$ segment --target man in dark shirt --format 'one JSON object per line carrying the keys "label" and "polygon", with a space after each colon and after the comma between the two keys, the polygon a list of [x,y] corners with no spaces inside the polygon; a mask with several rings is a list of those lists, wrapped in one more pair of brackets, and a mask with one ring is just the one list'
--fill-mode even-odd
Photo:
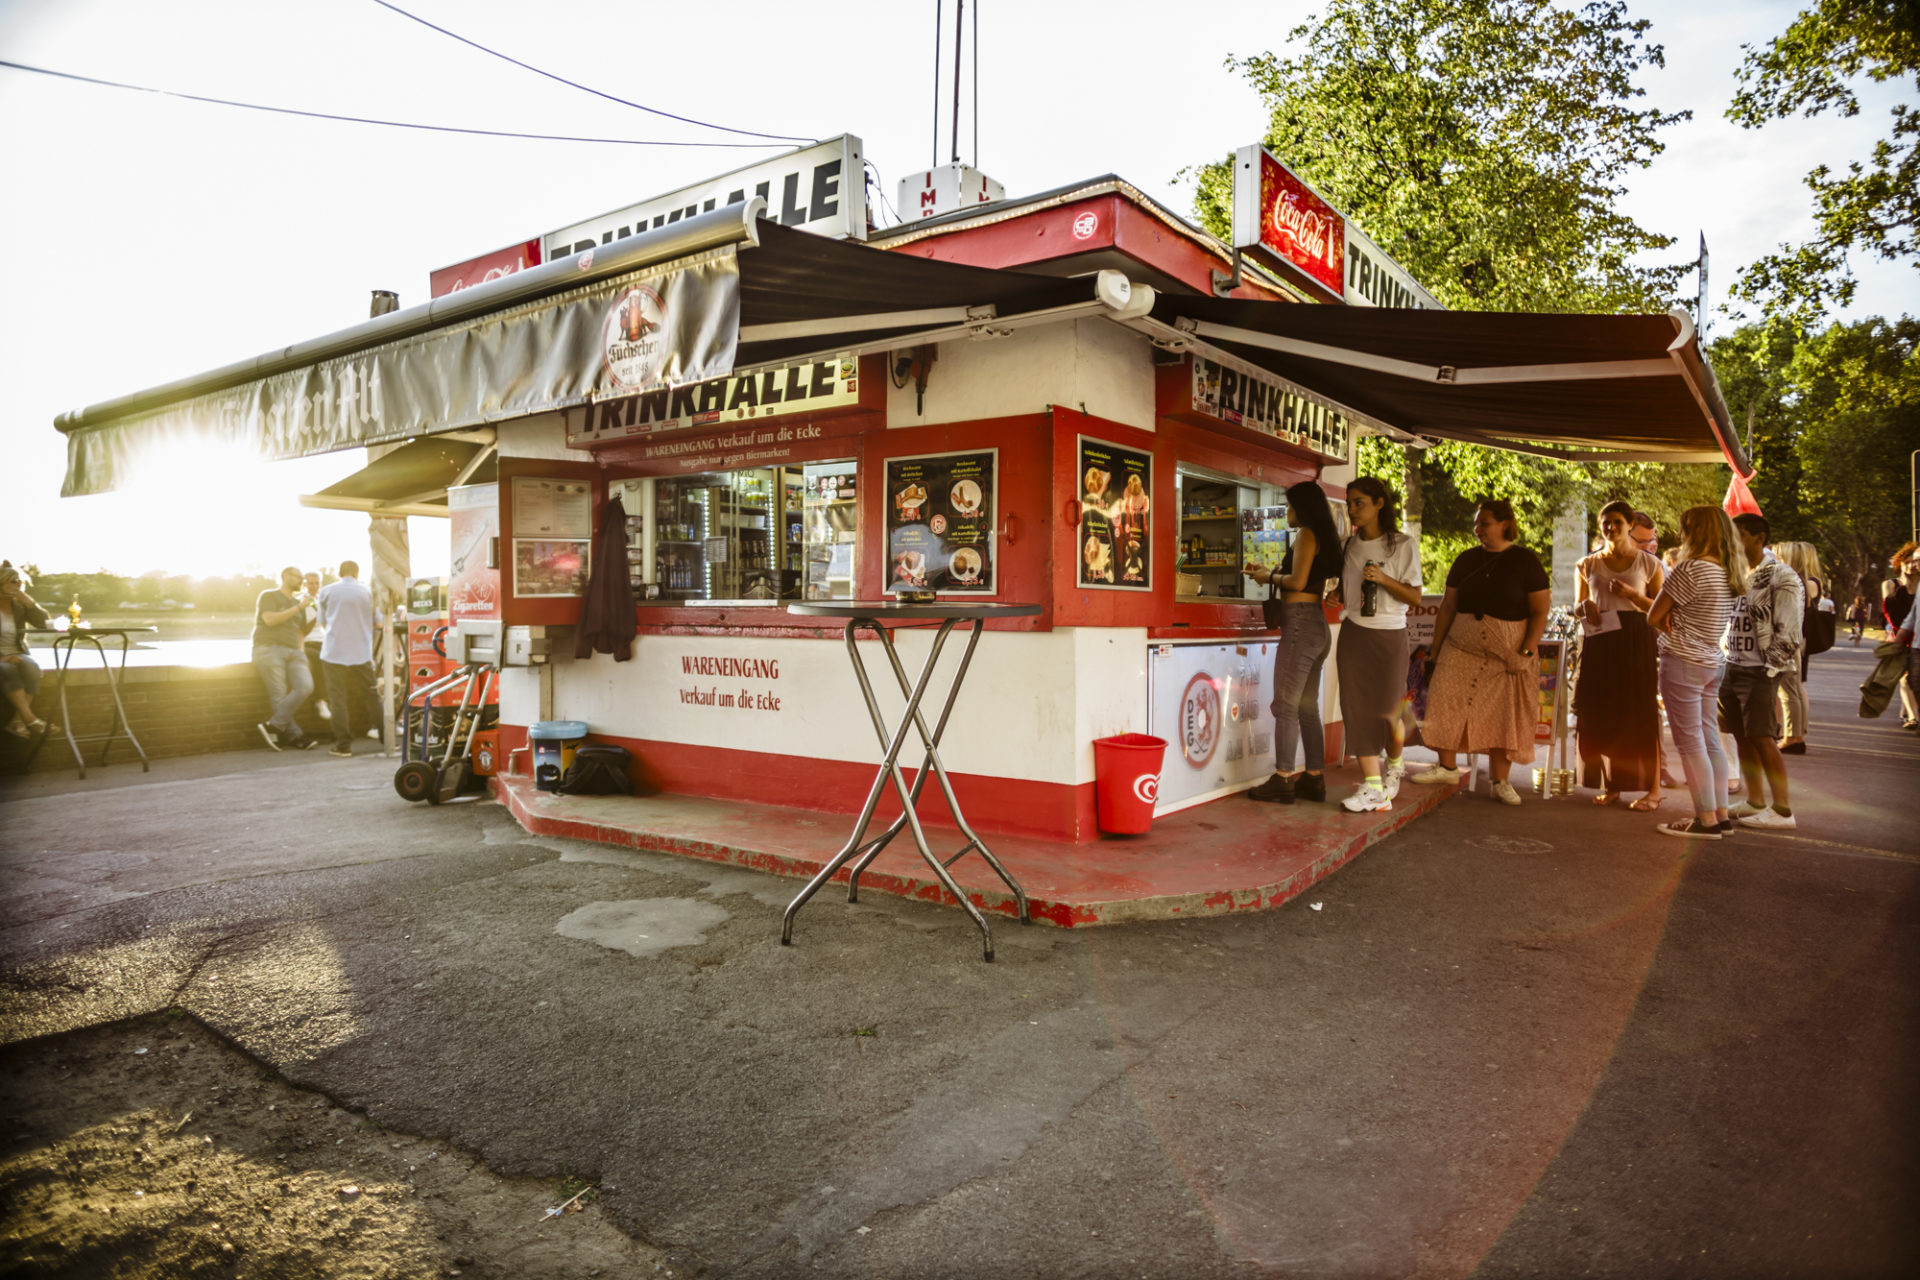
{"label": "man in dark shirt", "polygon": [[300,569],[288,566],[280,575],[281,587],[262,592],[256,601],[252,642],[252,665],[261,679],[271,706],[270,718],[255,727],[272,750],[303,749],[313,745],[293,720],[296,712],[312,693],[313,683],[303,646],[303,637],[311,625],[307,599],[299,594],[303,578]]}

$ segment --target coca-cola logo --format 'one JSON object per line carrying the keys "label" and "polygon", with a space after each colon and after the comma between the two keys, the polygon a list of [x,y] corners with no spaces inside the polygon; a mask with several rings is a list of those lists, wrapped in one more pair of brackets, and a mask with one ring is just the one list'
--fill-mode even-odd
{"label": "coca-cola logo", "polygon": [[1275,201],[1270,221],[1275,236],[1283,244],[1291,244],[1303,255],[1333,265],[1333,222],[1330,218],[1303,206],[1299,193],[1285,192]]}

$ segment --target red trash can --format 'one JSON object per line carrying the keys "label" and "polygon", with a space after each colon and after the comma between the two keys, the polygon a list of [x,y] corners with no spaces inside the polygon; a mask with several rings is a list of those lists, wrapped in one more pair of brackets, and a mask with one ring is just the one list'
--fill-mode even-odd
{"label": "red trash can", "polygon": [[1094,740],[1096,775],[1096,814],[1098,829],[1107,834],[1140,834],[1151,829],[1161,769],[1167,744],[1165,740],[1150,735],[1131,733]]}

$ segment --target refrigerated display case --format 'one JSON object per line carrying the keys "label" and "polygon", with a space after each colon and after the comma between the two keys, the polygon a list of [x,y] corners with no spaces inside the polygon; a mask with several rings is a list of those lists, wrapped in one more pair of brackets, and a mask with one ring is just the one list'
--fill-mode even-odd
{"label": "refrigerated display case", "polygon": [[857,518],[855,462],[843,461],[782,468],[761,468],[682,476],[617,479],[609,483],[609,495],[620,497],[626,510],[629,569],[637,603],[747,603],[851,597]]}

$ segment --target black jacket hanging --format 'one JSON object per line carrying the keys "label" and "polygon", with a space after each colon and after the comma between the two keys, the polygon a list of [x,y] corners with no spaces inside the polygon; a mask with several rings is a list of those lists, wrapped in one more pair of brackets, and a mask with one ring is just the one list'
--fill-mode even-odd
{"label": "black jacket hanging", "polygon": [[632,644],[637,631],[636,607],[631,584],[627,556],[626,515],[622,501],[614,496],[603,507],[600,529],[594,543],[588,585],[574,649],[575,659],[588,659],[597,651],[610,652],[618,663],[631,660]]}

